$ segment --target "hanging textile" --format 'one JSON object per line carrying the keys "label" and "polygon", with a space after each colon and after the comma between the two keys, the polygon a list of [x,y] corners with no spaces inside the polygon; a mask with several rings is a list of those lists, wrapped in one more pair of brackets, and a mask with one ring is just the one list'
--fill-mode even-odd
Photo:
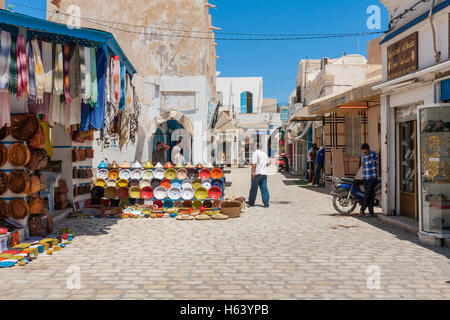
{"label": "hanging textile", "polygon": [[31,42],[27,42],[28,62],[29,83],[28,90],[29,88],[28,96],[30,100],[35,101],[36,99],[36,90],[35,73],[35,69],[34,56],[32,48]]}
{"label": "hanging textile", "polygon": [[69,69],[70,85],[70,93],[72,98],[75,98],[80,96],[80,84],[81,80],[80,71],[81,73],[80,66],[80,60],[78,43],[76,46],[72,46],[70,50],[70,65]]}
{"label": "hanging textile", "polygon": [[128,140],[128,132],[129,120],[129,116],[124,109],[119,113],[121,114],[120,123],[120,131],[119,146],[121,151],[126,144],[127,144]]}
{"label": "hanging textile", "polygon": [[43,100],[39,102],[37,101],[32,101],[30,100],[28,104],[29,112],[38,116],[39,115],[44,115],[44,120],[48,121],[48,118],[50,106],[50,94],[44,94],[44,96]]}
{"label": "hanging textile", "polygon": [[[118,103],[120,100],[120,85],[121,87],[120,78],[120,61],[118,56],[115,56],[114,58],[113,77],[114,86],[113,86],[115,94],[115,99]],[[118,104],[115,105],[118,106]]]}
{"label": "hanging textile", "polygon": [[55,46],[54,63],[54,68],[53,89],[53,94],[57,95],[61,95],[63,94],[64,86],[64,60],[63,56],[62,45],[60,44],[56,44]]}
{"label": "hanging textile", "polygon": [[85,79],[84,77],[85,85],[85,90],[83,95],[82,96],[83,102],[88,103],[90,99],[91,91],[91,63],[90,48],[88,47],[84,47],[85,67]]}
{"label": "hanging textile", "polygon": [[45,142],[44,149],[47,153],[47,154],[51,160],[52,159],[54,151],[54,147],[51,141],[50,134],[50,128],[48,122],[40,120],[39,122],[41,127],[43,128],[45,137]]}
{"label": "hanging textile", "polygon": [[11,124],[10,113],[10,97],[9,92],[0,92],[0,106],[1,104],[0,113],[0,128],[2,128],[6,125],[10,125]]}
{"label": "hanging textile", "polygon": [[132,89],[133,91],[133,113],[131,114],[130,121],[130,142],[134,145],[136,144],[137,140],[138,131],[138,127],[139,123],[138,124],[140,113],[140,104],[137,96],[135,90],[134,86]]}
{"label": "hanging textile", "polygon": [[35,67],[35,72],[36,94],[36,99],[38,103],[42,102],[44,98],[44,72],[42,59],[38,41],[35,39],[31,42],[32,44]]}
{"label": "hanging textile", "polygon": [[106,74],[106,81],[105,88],[106,92],[105,95],[106,99],[105,104],[105,120],[103,133],[106,138],[110,136],[112,127],[116,113],[115,114],[115,109],[113,101],[114,97],[114,85],[113,78],[114,58],[109,57],[108,68]]}
{"label": "hanging textile", "polygon": [[[107,68],[107,55],[106,51],[102,48],[97,48],[96,53],[95,62],[96,60],[96,71],[97,73],[95,78],[98,79],[98,95],[97,93],[98,99],[96,105],[96,107],[91,109],[90,122],[90,127],[94,129],[100,130],[104,130],[105,114],[105,80]],[[91,105],[92,107],[92,100]]]}
{"label": "hanging textile", "polygon": [[75,125],[80,123],[81,121],[81,98],[79,97],[75,97],[77,98],[73,98],[70,105],[70,109],[69,124],[71,125]]}
{"label": "hanging textile", "polygon": [[80,71],[80,97],[85,100],[86,92],[86,85],[87,87],[86,78],[86,64],[85,51],[85,47],[80,45],[78,47],[79,52],[80,66],[79,65]]}
{"label": "hanging textile", "polygon": [[42,44],[42,57],[44,73],[44,92],[47,93],[52,93],[53,87],[53,44],[48,42],[43,41],[41,44]]}
{"label": "hanging textile", "polygon": [[125,76],[126,73],[125,66],[121,66],[120,71],[120,82],[121,86],[120,97],[119,110],[123,110],[125,107],[126,100],[125,95],[125,87],[126,83]]}
{"label": "hanging textile", "polygon": [[27,64],[26,49],[24,36],[19,35],[17,38],[17,98],[21,97],[23,93],[27,94],[28,90],[28,75]]}
{"label": "hanging textile", "polygon": [[89,129],[90,120],[91,110],[92,109],[89,103],[82,102],[81,107],[81,117],[80,128],[80,132],[88,131]]}
{"label": "hanging textile", "polygon": [[17,93],[17,38],[16,36],[12,36],[11,38],[10,69],[9,92],[12,94],[16,95]]}
{"label": "hanging textile", "polygon": [[11,40],[11,35],[7,32],[2,30],[0,37],[0,47],[1,45],[0,52],[0,91],[2,92],[9,91],[10,67]]}
{"label": "hanging textile", "polygon": [[64,77],[64,93],[66,103],[71,101],[70,90],[70,46],[68,45],[64,45],[63,49],[64,63],[64,71],[63,69]]}
{"label": "hanging textile", "polygon": [[96,56],[96,52],[95,48],[90,48],[90,63],[91,67],[90,68],[91,72],[90,89],[90,101],[91,105],[93,108],[97,107],[98,92],[97,75],[97,67]]}

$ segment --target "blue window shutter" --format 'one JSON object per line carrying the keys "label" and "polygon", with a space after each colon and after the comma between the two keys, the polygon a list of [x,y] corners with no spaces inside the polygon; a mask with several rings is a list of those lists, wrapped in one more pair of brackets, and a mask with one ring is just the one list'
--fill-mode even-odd
{"label": "blue window shutter", "polygon": [[243,92],[242,94],[241,92],[241,104],[240,113],[247,113],[247,92]]}
{"label": "blue window shutter", "polygon": [[247,92],[247,113],[253,113],[253,94],[251,92]]}
{"label": "blue window shutter", "polygon": [[445,80],[441,81],[441,101],[446,101],[450,100],[450,79]]}

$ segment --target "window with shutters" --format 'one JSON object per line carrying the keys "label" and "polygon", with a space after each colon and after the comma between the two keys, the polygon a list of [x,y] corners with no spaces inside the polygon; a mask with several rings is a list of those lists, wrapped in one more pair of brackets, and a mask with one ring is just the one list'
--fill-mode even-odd
{"label": "window with shutters", "polygon": [[240,113],[253,113],[253,94],[250,92],[246,91],[241,93],[241,108]]}
{"label": "window with shutters", "polygon": [[301,87],[297,87],[296,92],[296,97],[295,102],[297,103],[301,103],[302,101],[302,91]]}
{"label": "window with shutters", "polygon": [[346,116],[345,121],[346,126],[345,130],[346,138],[346,153],[347,157],[361,157],[362,133],[362,116],[356,115],[349,115],[351,116]]}

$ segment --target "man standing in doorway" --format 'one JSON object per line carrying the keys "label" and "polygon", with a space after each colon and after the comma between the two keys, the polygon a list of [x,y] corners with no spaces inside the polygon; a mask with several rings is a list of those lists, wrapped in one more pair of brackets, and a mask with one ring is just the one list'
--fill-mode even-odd
{"label": "man standing in doorway", "polygon": [[[362,150],[363,154],[361,160],[363,168],[364,195],[360,216],[371,217],[369,216],[374,216],[374,209],[375,189],[377,185],[378,181],[378,157],[375,151],[371,151],[369,144],[362,144]],[[369,214],[364,214],[367,207],[369,210]]]}
{"label": "man standing in doorway", "polygon": [[269,192],[267,184],[267,168],[270,164],[267,154],[260,149],[259,142],[256,147],[258,149],[253,153],[252,160],[252,168],[251,177],[252,177],[250,194],[248,204],[250,207],[255,205],[256,197],[257,197],[258,187],[261,191],[261,194],[264,205],[265,208],[269,208],[269,204],[270,198]]}
{"label": "man standing in doorway", "polygon": [[313,184],[314,176],[314,169],[316,160],[317,150],[318,150],[317,145],[318,144],[314,143],[308,153],[308,158],[306,170],[307,170],[307,180],[310,184],[311,185]]}
{"label": "man standing in doorway", "polygon": [[320,185],[320,179],[322,174],[322,170],[324,167],[325,155],[325,151],[324,146],[320,146],[322,147],[317,151],[315,166],[314,180],[314,187],[319,187]]}
{"label": "man standing in doorway", "polygon": [[170,148],[171,147],[162,142],[158,142],[156,146],[155,155],[155,159],[157,163],[165,164],[165,154]]}

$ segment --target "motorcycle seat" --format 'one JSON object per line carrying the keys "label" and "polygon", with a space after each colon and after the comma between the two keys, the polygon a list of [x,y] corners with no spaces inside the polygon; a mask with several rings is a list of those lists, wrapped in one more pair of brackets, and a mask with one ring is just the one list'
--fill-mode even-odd
{"label": "motorcycle seat", "polygon": [[354,183],[354,179],[350,178],[339,178],[342,182],[348,184],[352,184]]}

